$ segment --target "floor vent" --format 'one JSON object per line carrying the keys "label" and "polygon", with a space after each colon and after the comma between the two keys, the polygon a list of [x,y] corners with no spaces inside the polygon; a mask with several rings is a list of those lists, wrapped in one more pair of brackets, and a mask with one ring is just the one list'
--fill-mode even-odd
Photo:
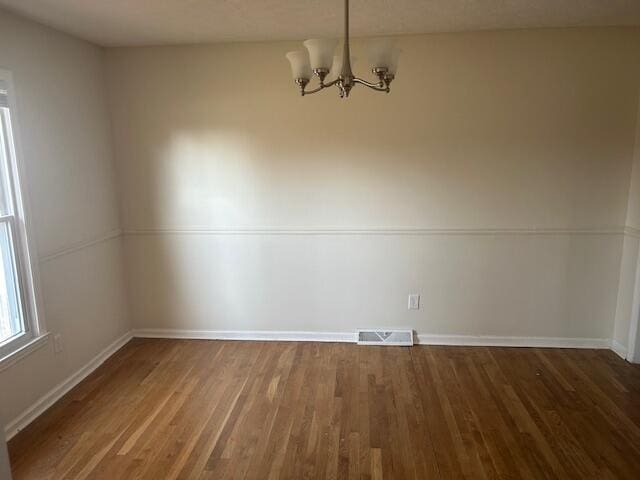
{"label": "floor vent", "polygon": [[413,346],[413,331],[409,329],[405,330],[385,330],[357,329],[357,343],[360,345],[378,345],[401,346]]}

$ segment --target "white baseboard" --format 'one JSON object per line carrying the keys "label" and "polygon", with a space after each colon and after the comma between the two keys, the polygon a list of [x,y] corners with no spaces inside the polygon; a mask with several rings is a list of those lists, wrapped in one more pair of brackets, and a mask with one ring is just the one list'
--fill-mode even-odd
{"label": "white baseboard", "polygon": [[192,330],[170,329],[137,329],[132,331],[133,337],[140,338],[158,338],[191,339],[234,340],[271,341],[302,341],[325,342],[356,342],[356,332],[319,332],[297,331],[238,331],[216,330]]}
{"label": "white baseboard", "polygon": [[418,334],[418,344],[423,345],[473,346],[517,347],[563,348],[574,348],[607,349],[611,347],[611,342],[609,339],[587,338],[543,337],[486,336],[462,335],[440,335]]}
{"label": "white baseboard", "polygon": [[614,352],[621,358],[626,360],[627,354],[627,347],[621,343],[615,340],[613,340],[612,339],[610,348]]}
{"label": "white baseboard", "polygon": [[128,332],[122,336],[107,347],[76,372],[54,387],[15,419],[5,426],[5,436],[7,441],[28,425],[101,365],[105,361],[112,355],[133,338],[131,332]]}
{"label": "white baseboard", "polygon": [[[213,339],[222,340],[291,341],[342,342],[356,342],[356,334],[349,332],[262,331],[193,330],[169,329],[138,329],[133,331],[133,336],[143,338]],[[470,335],[440,335],[418,334],[416,344],[425,345],[476,346],[542,347],[561,348],[587,348],[604,349],[611,348],[611,341],[607,339],[573,338],[539,337],[474,336]]]}

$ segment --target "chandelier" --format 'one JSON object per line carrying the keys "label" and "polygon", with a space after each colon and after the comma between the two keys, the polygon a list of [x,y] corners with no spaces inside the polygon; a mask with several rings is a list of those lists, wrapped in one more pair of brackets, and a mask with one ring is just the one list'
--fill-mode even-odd
{"label": "chandelier", "polygon": [[[334,85],[338,87],[341,98],[347,98],[354,85],[359,84],[381,92],[389,92],[391,83],[395,77],[397,69],[400,52],[391,39],[381,38],[373,40],[369,46],[369,60],[372,68],[372,72],[378,79],[377,83],[364,80],[355,76],[352,72],[349,37],[349,0],[345,0],[344,44],[342,54],[334,55],[338,40],[330,39],[311,39],[303,42],[306,50],[291,51],[285,55],[290,62],[294,81],[299,88],[302,96],[315,93]],[[305,90],[314,74],[318,79],[320,84],[314,89]]]}

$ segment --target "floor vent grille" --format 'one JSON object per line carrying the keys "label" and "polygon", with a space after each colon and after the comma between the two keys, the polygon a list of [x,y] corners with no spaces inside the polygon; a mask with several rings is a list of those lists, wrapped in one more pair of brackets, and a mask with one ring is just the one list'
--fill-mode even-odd
{"label": "floor vent grille", "polygon": [[413,331],[409,329],[405,330],[385,330],[359,329],[357,332],[357,343],[360,345],[377,345],[400,346],[413,346]]}

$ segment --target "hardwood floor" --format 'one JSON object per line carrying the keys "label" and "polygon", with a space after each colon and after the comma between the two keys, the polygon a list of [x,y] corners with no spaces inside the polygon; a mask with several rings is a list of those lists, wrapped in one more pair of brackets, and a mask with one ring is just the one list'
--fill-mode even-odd
{"label": "hardwood floor", "polygon": [[640,367],[627,364],[610,351],[471,347],[361,347],[353,344],[164,340],[133,340],[8,444],[16,479],[111,479],[325,479],[517,479],[640,479]]}

